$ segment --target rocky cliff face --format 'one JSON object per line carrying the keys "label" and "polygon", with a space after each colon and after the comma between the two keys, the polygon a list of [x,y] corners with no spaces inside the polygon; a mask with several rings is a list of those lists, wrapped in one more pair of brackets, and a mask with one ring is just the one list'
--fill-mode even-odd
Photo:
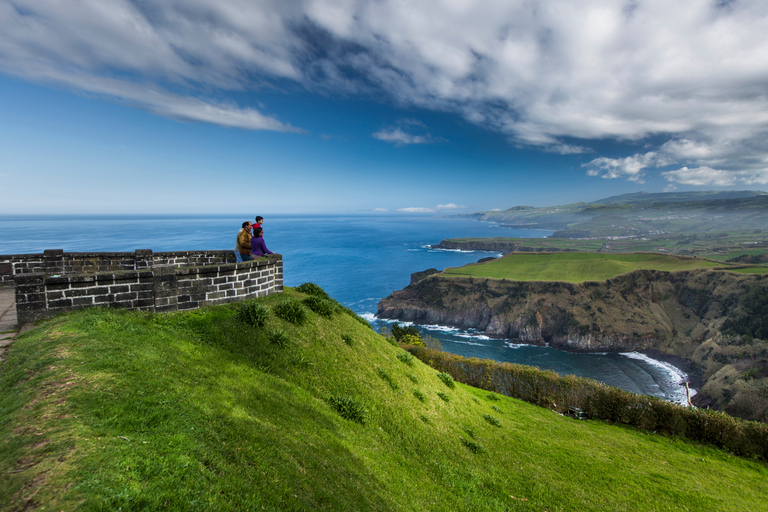
{"label": "rocky cliff face", "polygon": [[[740,314],[740,298],[755,286],[768,286],[768,276],[709,270],[696,270],[681,272],[637,271],[600,282],[573,283],[557,282],[525,282],[450,276],[435,273],[379,301],[377,316],[425,324],[437,324],[476,329],[488,335],[508,338],[535,345],[548,345],[564,350],[584,352],[623,351],[653,352],[659,357],[681,358],[694,364],[707,379],[731,367],[737,377],[768,357],[768,343],[752,344],[748,347],[736,349],[733,345],[741,343],[741,337],[724,337],[720,331],[725,319]],[[728,403],[717,403],[704,395],[698,398],[725,409]],[[768,419],[768,401],[766,410],[754,419]],[[731,399],[734,393],[725,393],[727,400]]]}
{"label": "rocky cliff face", "polygon": [[766,281],[766,276],[737,274],[730,272],[699,270],[686,272],[637,271],[602,282],[589,282],[576,284],[561,282],[528,282],[432,275],[380,301],[377,313],[379,317],[476,329],[490,335],[511,338],[538,345],[548,344],[565,349],[579,351],[643,350],[668,345],[703,341],[709,332],[717,329],[740,297],[756,283]]}

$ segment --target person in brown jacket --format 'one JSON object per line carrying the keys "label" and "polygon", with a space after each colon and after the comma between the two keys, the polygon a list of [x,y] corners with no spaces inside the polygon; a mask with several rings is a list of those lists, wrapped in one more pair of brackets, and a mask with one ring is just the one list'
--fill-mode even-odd
{"label": "person in brown jacket", "polygon": [[252,225],[250,221],[247,221],[242,223],[242,228],[238,231],[236,239],[236,245],[234,251],[236,258],[236,262],[250,261],[251,246],[250,242],[251,238],[251,229]]}

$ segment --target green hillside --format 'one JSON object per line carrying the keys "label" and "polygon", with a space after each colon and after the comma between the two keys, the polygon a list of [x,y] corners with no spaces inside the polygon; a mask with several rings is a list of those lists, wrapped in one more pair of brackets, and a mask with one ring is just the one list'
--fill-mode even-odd
{"label": "green hillside", "polygon": [[44,321],[17,339],[0,374],[0,510],[232,510],[559,511],[768,510],[768,466],[712,448],[596,421],[577,421],[523,402],[452,382],[394,345],[334,303],[291,290],[247,303],[172,314],[154,314],[103,309],[84,310]]}
{"label": "green hillside", "polygon": [[718,267],[719,263],[701,259],[685,258],[656,254],[637,253],[629,254],[615,254],[576,252],[559,253],[512,253],[500,258],[480,264],[468,265],[463,267],[446,269],[444,273],[449,274],[523,281],[562,281],[575,283],[589,281],[601,281],[636,270],[647,270],[676,271]]}

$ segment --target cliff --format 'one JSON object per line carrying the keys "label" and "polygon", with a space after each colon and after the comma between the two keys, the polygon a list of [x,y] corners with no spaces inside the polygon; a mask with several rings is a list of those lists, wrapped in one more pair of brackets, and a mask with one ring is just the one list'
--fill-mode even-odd
{"label": "cliff", "polygon": [[[568,283],[562,282],[529,282],[448,276],[441,274],[431,275],[381,300],[378,306],[377,317],[428,324],[448,325],[476,329],[488,335],[514,339],[524,343],[581,352],[626,351],[651,352],[662,358],[683,359],[692,364],[687,369],[699,369],[702,378],[699,403],[717,406],[751,419],[768,419],[768,400],[759,398],[763,387],[768,387],[768,343],[746,337],[723,334],[723,325],[728,319],[743,316],[745,309],[742,299],[751,290],[768,286],[768,276],[709,270],[674,272],[643,270],[629,273],[601,282]],[[746,375],[742,386],[723,393],[723,386],[733,388],[735,382]],[[734,400],[740,392],[743,396],[735,407]]]}

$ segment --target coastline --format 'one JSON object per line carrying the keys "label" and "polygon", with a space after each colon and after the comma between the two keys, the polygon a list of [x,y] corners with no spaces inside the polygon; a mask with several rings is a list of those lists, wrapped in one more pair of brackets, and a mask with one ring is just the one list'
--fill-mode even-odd
{"label": "coastline", "polygon": [[[473,357],[552,370],[562,375],[574,375],[599,381],[611,386],[635,392],[614,382],[610,382],[592,375],[582,375],[574,371],[561,372],[555,369],[526,362],[494,357],[492,348],[483,341],[502,342],[504,347],[495,347],[496,354],[510,354],[507,350],[514,350],[517,356],[519,349],[525,349],[529,352],[540,354],[540,358],[547,360],[548,351],[569,356],[602,357],[610,354],[624,358],[642,361],[645,374],[655,382],[660,375],[670,387],[658,389],[663,396],[642,392],[638,393],[663,398],[674,403],[684,403],[686,395],[684,382],[688,381],[691,388],[691,398],[701,386],[701,372],[685,359],[667,355],[657,351],[612,351],[584,352],[565,350],[559,347],[539,346],[504,337],[469,331],[458,327],[443,325],[423,324],[376,317],[372,312],[360,315],[372,324],[389,325],[396,323],[415,326],[424,330],[427,334],[441,338],[452,337],[450,341],[441,340],[443,345],[442,351],[466,357]],[[446,345],[455,344],[464,348],[457,350],[449,350]],[[472,347],[478,347],[483,354],[472,354]],[[654,367],[658,374],[647,371],[646,366]],[[628,378],[628,382],[638,386],[638,382]],[[633,353],[642,357],[632,357]]]}

